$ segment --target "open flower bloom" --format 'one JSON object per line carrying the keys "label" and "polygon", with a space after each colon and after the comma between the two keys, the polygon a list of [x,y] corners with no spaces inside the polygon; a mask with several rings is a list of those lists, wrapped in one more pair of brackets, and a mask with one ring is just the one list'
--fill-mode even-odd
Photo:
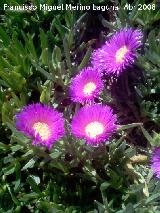
{"label": "open flower bloom", "polygon": [[93,146],[95,146],[107,140],[112,133],[116,130],[117,126],[115,123],[117,119],[115,115],[113,114],[112,110],[109,106],[105,106],[96,104],[94,105],[89,105],[81,108],[73,118],[71,124],[71,129],[72,133],[76,138],[85,139],[87,143]]}
{"label": "open flower bloom", "polygon": [[51,149],[53,144],[61,137],[64,135],[64,119],[63,119],[61,114],[52,108],[46,105],[43,105],[39,103],[35,104],[32,104],[25,107],[17,114],[16,115],[16,128],[27,136],[31,138],[33,138],[33,140],[32,144],[35,145],[40,145],[45,146],[49,149]]}
{"label": "open flower bloom", "polygon": [[103,72],[103,71],[108,74],[117,74],[117,75],[127,68],[127,67],[132,65],[134,63],[136,56],[136,51],[141,45],[142,35],[141,31],[130,28],[129,29],[123,28],[118,32],[113,35],[103,46],[95,51],[94,52],[92,56],[92,64],[95,69],[98,69],[99,72]]}
{"label": "open flower bloom", "polygon": [[96,72],[98,71],[90,67],[86,68],[85,68],[74,78],[73,78],[69,89],[69,93],[72,100],[72,101],[77,102],[83,103],[88,101],[92,101],[93,99],[99,95],[103,88],[103,84],[100,73]]}
{"label": "open flower bloom", "polygon": [[151,167],[153,171],[157,178],[160,178],[160,147],[156,147],[153,152],[152,154],[151,161]]}

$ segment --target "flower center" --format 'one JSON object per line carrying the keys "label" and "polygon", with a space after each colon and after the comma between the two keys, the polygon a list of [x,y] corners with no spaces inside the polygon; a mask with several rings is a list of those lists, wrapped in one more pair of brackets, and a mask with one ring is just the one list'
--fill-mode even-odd
{"label": "flower center", "polygon": [[104,127],[102,123],[95,121],[96,122],[92,122],[87,125],[85,129],[85,131],[88,137],[93,138],[94,138],[99,135],[103,133],[104,131]]}
{"label": "flower center", "polygon": [[118,50],[117,50],[116,54],[115,58],[116,56],[116,62],[118,63],[122,63],[124,59],[125,55],[128,51],[128,49],[125,45],[122,47]]}
{"label": "flower center", "polygon": [[92,82],[88,82],[90,83],[87,83],[84,87],[83,91],[85,95],[91,95],[91,94],[96,88],[96,84]]}
{"label": "flower center", "polygon": [[50,137],[51,133],[51,132],[48,125],[45,123],[38,122],[33,125],[33,129],[35,130],[35,134],[39,134],[42,140],[46,140]]}

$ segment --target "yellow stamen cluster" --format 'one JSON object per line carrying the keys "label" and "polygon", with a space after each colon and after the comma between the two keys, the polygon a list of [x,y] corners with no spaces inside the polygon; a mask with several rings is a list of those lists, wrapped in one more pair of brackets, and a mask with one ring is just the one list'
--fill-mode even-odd
{"label": "yellow stamen cluster", "polygon": [[51,132],[48,125],[45,123],[38,122],[33,125],[33,129],[35,130],[35,134],[39,134],[42,140],[46,140],[50,137],[51,133]]}
{"label": "yellow stamen cluster", "polygon": [[125,55],[128,51],[128,49],[125,45],[122,47],[118,50],[117,50],[116,54],[115,58],[116,56],[116,62],[118,63],[122,63],[124,60]]}
{"label": "yellow stamen cluster", "polygon": [[96,88],[96,84],[92,82],[88,82],[90,83],[87,83],[84,87],[83,91],[85,95],[91,95],[92,93]]}
{"label": "yellow stamen cluster", "polygon": [[103,133],[104,131],[104,127],[102,123],[95,121],[96,122],[92,122],[87,125],[85,129],[85,131],[88,137],[93,138],[97,138],[95,137]]}

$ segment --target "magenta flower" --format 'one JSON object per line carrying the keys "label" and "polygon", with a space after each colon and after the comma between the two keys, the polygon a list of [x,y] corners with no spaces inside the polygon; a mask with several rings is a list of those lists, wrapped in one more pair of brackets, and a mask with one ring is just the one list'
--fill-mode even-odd
{"label": "magenta flower", "polygon": [[160,178],[160,147],[156,147],[153,152],[152,154],[151,163],[151,167],[153,171],[157,178]]}
{"label": "magenta flower", "polygon": [[39,103],[35,104],[32,104],[25,107],[17,114],[16,115],[16,128],[27,136],[31,138],[33,138],[33,140],[32,144],[35,145],[40,145],[45,146],[49,149],[51,149],[53,144],[60,138],[64,135],[64,119],[63,119],[61,114],[52,108],[46,105],[43,105]]}
{"label": "magenta flower", "polygon": [[72,81],[69,89],[69,93],[72,100],[72,101],[77,102],[83,103],[88,101],[92,101],[93,99],[99,95],[103,88],[103,83],[100,75],[97,71],[90,67],[86,68],[84,68]]}
{"label": "magenta flower", "polygon": [[116,120],[116,116],[113,113],[111,108],[110,107],[96,104],[94,105],[89,105],[81,108],[73,118],[71,124],[71,131],[73,135],[77,138],[81,139],[85,139],[87,143],[94,146],[99,144],[107,140],[111,134],[115,131],[117,127],[115,123],[117,119]]}
{"label": "magenta flower", "polygon": [[102,47],[95,51],[94,52],[92,56],[92,64],[99,72],[103,72],[103,71],[108,74],[117,74],[117,75],[123,71],[125,69],[133,64],[137,56],[136,55],[136,51],[141,45],[142,34],[141,31],[130,28],[128,29],[125,28],[123,29],[113,35]]}

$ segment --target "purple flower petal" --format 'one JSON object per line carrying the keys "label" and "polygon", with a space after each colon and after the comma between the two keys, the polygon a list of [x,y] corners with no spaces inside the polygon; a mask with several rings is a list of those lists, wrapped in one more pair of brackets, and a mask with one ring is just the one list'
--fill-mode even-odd
{"label": "purple flower petal", "polygon": [[86,106],[81,108],[73,118],[71,124],[71,131],[72,133],[76,138],[85,139],[87,143],[94,146],[99,144],[107,140],[109,137],[116,129],[117,128],[115,123],[117,119],[116,120],[116,116],[113,113],[111,108],[107,106],[105,106],[96,104],[94,105]]}
{"label": "purple flower petal", "polygon": [[16,128],[27,136],[31,138],[33,138],[33,140],[32,144],[35,145],[40,145],[45,146],[49,149],[51,149],[53,144],[60,138],[64,135],[65,130],[64,129],[64,119],[63,119],[61,114],[52,108],[46,105],[43,105],[39,103],[35,104],[32,104],[25,107],[20,111],[22,112],[17,113],[15,117],[16,119]]}
{"label": "purple flower petal", "polygon": [[153,151],[151,161],[151,167],[154,173],[157,177],[158,178],[160,178],[160,147],[156,147]]}
{"label": "purple flower petal", "polygon": [[73,102],[78,102],[83,103],[85,102],[94,100],[94,98],[98,96],[102,90],[103,88],[103,84],[100,73],[96,72],[98,71],[90,67],[86,68],[84,68],[74,79],[73,77],[69,90],[69,94]]}
{"label": "purple flower petal", "polygon": [[117,75],[130,66],[133,64],[137,56],[136,55],[136,49],[140,47],[141,45],[142,34],[141,31],[130,28],[129,29],[123,28],[125,29],[122,29],[111,37],[108,42],[107,42],[100,48],[93,52],[92,59],[92,66],[100,72],[105,72],[110,75],[111,74],[117,74]]}

